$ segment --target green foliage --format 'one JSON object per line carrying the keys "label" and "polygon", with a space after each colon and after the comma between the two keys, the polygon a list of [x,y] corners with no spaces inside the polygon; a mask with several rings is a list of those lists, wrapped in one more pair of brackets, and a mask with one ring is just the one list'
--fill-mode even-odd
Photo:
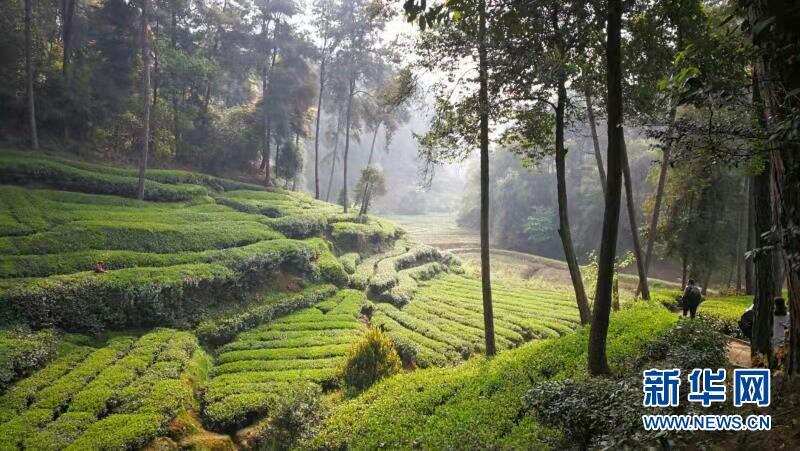
{"label": "green foliage", "polygon": [[641,422],[641,389],[624,381],[618,381],[602,378],[591,378],[587,380],[550,380],[537,383],[525,394],[523,401],[525,408],[533,412],[541,424],[560,429],[564,433],[565,447],[576,446],[585,449],[596,437],[611,434],[622,436],[639,430]]}
{"label": "green foliage", "polygon": [[[427,282],[416,282],[419,286],[412,301],[402,308],[398,308],[388,303],[376,302],[371,324],[384,328],[396,344],[405,363],[412,362],[422,367],[459,362],[476,352],[482,352],[484,343],[481,288],[479,280],[457,275],[448,275],[435,278]],[[514,347],[529,339],[554,337],[574,331],[578,324],[577,307],[569,294],[555,291],[537,290],[496,281],[493,287],[494,299],[496,340],[501,349]],[[424,270],[427,264],[407,271]]]}
{"label": "green foliage", "polygon": [[338,372],[352,343],[362,335],[363,326],[357,318],[364,299],[363,293],[352,290],[342,290],[317,305],[324,305],[325,310],[315,307],[303,309],[251,330],[239,334],[234,341],[220,348],[217,363],[211,373],[212,377],[205,390],[203,408],[204,419],[211,428],[218,430],[232,430],[253,422],[257,419],[274,413],[280,403],[316,386],[329,387],[336,385]]}
{"label": "green foliage", "polygon": [[361,257],[357,252],[352,252],[343,255],[338,258],[340,262],[345,271],[349,274],[353,274],[356,270],[357,266],[361,259]]}
{"label": "green foliage", "polygon": [[9,384],[28,375],[48,362],[56,356],[58,337],[54,331],[50,329],[35,331],[26,330],[21,328],[13,328],[0,331],[0,392],[5,391]]}
{"label": "green foliage", "polygon": [[647,347],[641,359],[650,362],[656,362],[664,367],[680,368],[686,371],[690,371],[695,368],[716,368],[723,367],[727,364],[726,339],[708,320],[700,317],[693,320],[682,319],[677,325]]}
{"label": "green foliage", "polygon": [[4,447],[21,447],[36,449],[128,449],[141,447],[154,438],[165,433],[166,424],[182,410],[196,408],[193,392],[202,379],[202,373],[197,369],[208,365],[208,358],[192,334],[166,329],[157,329],[137,339],[121,336],[113,339],[104,347],[97,349],[78,346],[33,375],[14,384],[0,399],[0,429],[4,430],[0,444]]}
{"label": "green foliage", "polygon": [[[99,172],[96,167],[91,170],[73,166],[61,161],[36,157],[24,157],[19,154],[3,152],[0,156],[0,177],[7,183],[11,183],[25,185],[37,183],[59,189],[99,194],[112,194],[127,197],[137,197],[138,179],[132,176],[117,175],[112,172]],[[206,195],[207,191],[201,186],[182,184],[171,185],[148,180],[145,183],[145,199],[157,201],[180,201]]]}
{"label": "green foliage", "polygon": [[[343,224],[354,218],[333,216],[338,209],[302,194],[285,191],[234,190],[223,194],[253,206],[255,212],[236,211],[207,197],[188,203],[157,204],[115,197],[57,191],[31,190],[5,186],[0,188],[0,246],[0,297],[3,301],[0,310],[5,320],[22,320],[36,327],[58,326],[73,330],[98,331],[108,327],[137,327],[155,325],[192,326],[213,311],[230,304],[239,305],[264,284],[264,273],[285,271],[346,286],[349,280],[344,268],[331,252],[330,245],[322,238],[328,229],[328,216]],[[240,184],[180,171],[161,171],[153,175],[166,182],[187,182],[217,184],[219,188],[239,188]],[[76,165],[116,177],[126,170],[72,162]],[[63,160],[40,157],[41,161],[64,166]],[[286,239],[275,227],[304,240]],[[236,326],[227,333],[227,341],[240,330]],[[270,207],[278,217],[272,218],[263,215]],[[258,318],[261,313],[253,313],[243,324]],[[25,159],[29,156],[13,154],[10,158]]]}
{"label": "green foliage", "polygon": [[237,334],[273,320],[297,310],[308,307],[333,294],[336,288],[331,285],[319,285],[306,288],[301,292],[296,294],[282,293],[277,293],[259,297],[256,301],[251,303],[236,311],[227,311],[216,317],[207,319],[198,324],[195,331],[199,339],[205,344],[217,346],[231,341]]}
{"label": "green foliage", "polygon": [[389,377],[399,372],[403,366],[390,338],[376,328],[370,328],[359,341],[351,345],[341,372],[344,385],[351,394],[361,392],[383,378]]}
{"label": "green foliage", "polygon": [[[440,272],[446,271],[450,265],[456,267],[460,264],[451,254],[442,252],[438,249],[427,245],[417,245],[401,254],[382,259],[375,264],[374,274],[369,278],[368,293],[370,298],[390,302],[399,307],[409,302],[416,288],[416,280],[426,280]],[[438,263],[435,265],[428,265],[428,263]]]}
{"label": "green foliage", "polygon": [[[418,446],[423,448],[548,447],[553,434],[529,417],[519,415],[524,409],[522,397],[532,384],[542,380],[586,377],[586,357],[588,329],[582,328],[577,333],[550,340],[539,341],[499,354],[493,359],[473,359],[457,367],[428,369],[401,374],[378,383],[358,397],[335,408],[314,443],[318,446],[332,447],[369,448],[383,446],[400,448]],[[612,368],[618,369],[643,350],[648,343],[676,323],[675,316],[663,309],[646,303],[639,303],[635,307],[613,314],[608,337],[608,356]]]}

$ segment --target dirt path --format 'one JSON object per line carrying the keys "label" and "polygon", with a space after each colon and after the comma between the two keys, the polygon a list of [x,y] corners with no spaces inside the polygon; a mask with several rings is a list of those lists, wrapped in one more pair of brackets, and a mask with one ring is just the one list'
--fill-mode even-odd
{"label": "dirt path", "polygon": [[751,352],[749,343],[735,338],[729,338],[726,346],[728,359],[731,364],[736,367],[744,367],[746,368],[751,366],[751,357],[750,359]]}

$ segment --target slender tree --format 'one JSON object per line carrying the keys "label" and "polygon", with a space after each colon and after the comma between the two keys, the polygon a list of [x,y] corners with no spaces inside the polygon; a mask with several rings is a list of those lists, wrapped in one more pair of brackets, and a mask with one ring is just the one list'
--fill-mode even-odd
{"label": "slender tree", "polygon": [[593,146],[594,153],[603,194],[605,197],[606,187],[606,177],[605,170],[603,166],[603,159],[601,151],[597,132],[595,116],[591,93],[588,87],[585,90],[584,94],[587,110],[587,118],[589,122]]}
{"label": "slender tree", "polygon": [[628,157],[624,139],[622,140],[622,168],[624,180],[626,203],[632,237],[633,249],[639,280],[639,289],[643,299],[648,300],[650,299],[649,285],[647,279],[647,272],[643,258],[641,248],[637,225],[635,201],[633,197],[633,190]]}
{"label": "slender tree", "polygon": [[149,33],[149,24],[148,20],[149,10],[149,0],[141,0],[141,14],[140,33],[142,68],[142,106],[143,110],[142,119],[142,125],[141,150],[138,175],[138,184],[137,195],[139,199],[144,199],[145,177],[148,157],[150,137],[150,56]]}
{"label": "slender tree", "polygon": [[488,86],[487,38],[486,33],[487,21],[486,0],[480,0],[478,5],[479,11],[478,45],[479,61],[479,85],[480,145],[481,215],[480,225],[482,293],[486,354],[490,356],[494,355],[496,351],[495,343],[490,268],[489,221],[489,116]]}
{"label": "slender tree", "polygon": [[30,144],[33,149],[38,149],[39,145],[36,118],[33,82],[34,77],[33,68],[32,42],[33,16],[33,0],[24,0],[24,7],[25,37],[25,59],[27,109],[30,138]]}
{"label": "slender tree", "polygon": [[596,291],[588,348],[588,368],[591,375],[607,374],[609,370],[606,354],[606,342],[612,298],[612,290],[619,220],[622,177],[622,165],[624,146],[622,103],[622,74],[620,48],[622,9],[622,0],[607,0],[607,46],[606,51],[607,73],[608,146],[607,155],[607,187],[605,199],[605,208],[599,258]]}

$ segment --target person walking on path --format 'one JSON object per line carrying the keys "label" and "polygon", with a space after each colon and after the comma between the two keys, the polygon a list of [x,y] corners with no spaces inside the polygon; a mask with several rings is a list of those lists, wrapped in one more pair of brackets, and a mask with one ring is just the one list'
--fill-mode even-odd
{"label": "person walking on path", "polygon": [[702,298],[700,287],[696,285],[694,279],[689,279],[682,297],[683,317],[687,316],[687,312],[691,318],[694,319],[696,315],[697,310]]}

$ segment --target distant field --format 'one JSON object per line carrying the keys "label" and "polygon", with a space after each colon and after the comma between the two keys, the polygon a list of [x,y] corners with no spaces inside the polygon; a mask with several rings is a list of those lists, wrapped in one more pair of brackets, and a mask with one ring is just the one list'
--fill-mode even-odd
{"label": "distant field", "polygon": [[[480,262],[480,244],[478,232],[463,228],[457,225],[453,213],[437,213],[420,215],[387,215],[386,217],[403,227],[412,239],[419,242],[451,251],[467,262]],[[501,276],[518,277],[540,281],[556,285],[571,285],[571,281],[565,261],[510,250],[491,248],[492,273]],[[634,268],[629,268],[620,277],[622,288],[634,290],[638,281]],[[679,287],[678,283],[650,277],[651,285],[663,287]]]}

